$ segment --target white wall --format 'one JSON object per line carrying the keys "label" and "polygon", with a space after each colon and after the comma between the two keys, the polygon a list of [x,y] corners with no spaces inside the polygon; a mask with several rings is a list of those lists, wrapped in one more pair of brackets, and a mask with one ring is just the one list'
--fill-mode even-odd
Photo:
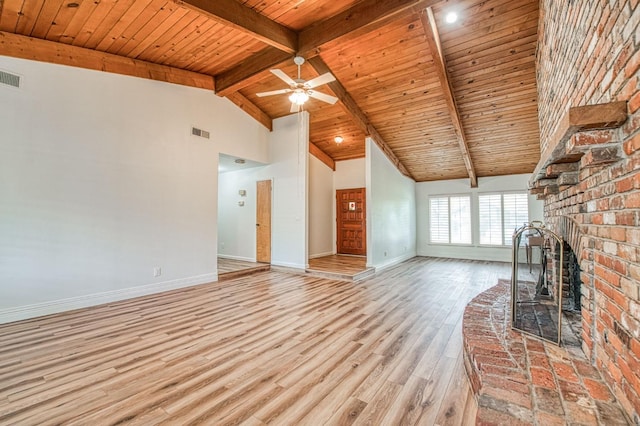
{"label": "white wall", "polygon": [[345,160],[336,162],[336,169],[334,173],[334,186],[336,190],[341,189],[362,188],[366,186],[366,162],[365,158],[358,158],[360,159]]}
{"label": "white wall", "polygon": [[267,175],[273,179],[272,230],[272,264],[289,267],[304,269],[307,263],[307,205],[307,173],[309,130],[309,116],[307,112],[303,112],[274,120],[272,132],[269,136],[270,164],[263,169]]}
{"label": "white wall", "polygon": [[367,218],[367,264],[379,269],[391,266],[416,256],[416,206],[415,181],[402,175],[371,139],[367,137],[366,144]]}
{"label": "white wall", "polygon": [[[511,247],[491,247],[479,245],[478,205],[478,194],[486,192],[519,191],[527,190],[530,174],[478,178],[478,188],[470,188],[468,179],[416,183],[417,208],[418,254],[424,256],[500,261],[511,262]],[[472,235],[473,245],[441,245],[429,243],[429,196],[436,195],[448,195],[451,194],[470,194],[472,205]],[[529,220],[543,220],[543,203],[534,196],[529,195]]]}
{"label": "white wall", "polygon": [[[274,120],[273,132],[269,136],[269,148],[268,152],[271,163],[265,166],[220,174],[219,226],[219,241],[220,253],[225,257],[255,261],[256,256],[255,213],[256,182],[262,180],[272,180],[272,239],[271,264],[294,268],[305,269],[307,260],[307,190],[308,134],[308,113],[303,112]],[[239,197],[237,190],[244,189],[248,192],[246,197]],[[238,207],[237,202],[244,199],[245,207]]]}
{"label": "white wall", "polygon": [[335,193],[333,184],[334,180],[334,171],[321,161],[314,156],[309,154],[309,257],[311,258],[330,255],[334,253],[335,239],[333,236],[335,231]]}
{"label": "white wall", "polygon": [[[0,68],[23,76],[23,86],[19,89],[0,84],[0,283],[0,323],[215,280],[217,276],[217,164],[219,151],[267,163],[269,132],[234,105],[208,91],[119,75],[4,57],[0,57]],[[190,136],[192,124],[211,132],[211,140]],[[155,267],[161,267],[161,276],[154,277]]]}

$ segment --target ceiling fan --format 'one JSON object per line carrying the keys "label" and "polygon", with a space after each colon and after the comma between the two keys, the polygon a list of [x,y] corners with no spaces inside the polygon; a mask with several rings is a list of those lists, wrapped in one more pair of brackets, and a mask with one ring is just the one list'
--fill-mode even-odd
{"label": "ceiling fan", "polygon": [[298,75],[296,80],[290,77],[280,69],[270,69],[272,73],[289,85],[289,88],[265,92],[257,93],[257,97],[263,97],[281,94],[290,93],[289,99],[291,103],[290,113],[299,112],[304,103],[311,97],[330,104],[335,104],[339,99],[335,97],[312,89],[320,86],[335,81],[335,77],[329,72],[321,75],[308,81],[303,80],[301,77],[300,67],[306,61],[301,56],[295,56],[294,61],[298,68]]}

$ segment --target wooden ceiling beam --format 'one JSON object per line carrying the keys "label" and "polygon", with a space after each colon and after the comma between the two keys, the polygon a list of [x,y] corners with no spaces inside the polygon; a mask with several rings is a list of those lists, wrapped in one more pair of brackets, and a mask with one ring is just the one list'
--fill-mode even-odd
{"label": "wooden ceiling beam", "polygon": [[274,130],[273,129],[272,118],[268,115],[256,105],[244,96],[239,92],[235,92],[227,95],[226,98],[232,102],[260,123],[270,131]]}
{"label": "wooden ceiling beam", "polygon": [[303,29],[299,34],[298,54],[309,59],[319,54],[323,45],[336,40],[347,41],[373,30],[384,24],[386,20],[406,11],[413,11],[417,9],[422,9],[438,3],[443,0],[364,0],[352,7],[330,18]]}
{"label": "wooden ceiling beam", "polygon": [[175,0],[177,4],[205,15],[212,19],[235,28],[267,44],[290,54],[295,53],[298,49],[298,34],[294,31],[272,20],[235,0]]}
{"label": "wooden ceiling beam", "polygon": [[325,164],[334,171],[336,170],[335,162],[332,158],[311,141],[309,143],[309,153],[315,156],[319,160]]}
{"label": "wooden ceiling beam", "polygon": [[238,65],[226,71],[215,76],[216,80],[216,93],[220,96],[226,96],[260,80],[261,73],[275,67],[285,61],[291,59],[292,55],[273,47],[267,47],[258,53],[252,56]]}
{"label": "wooden ceiling beam", "polygon": [[[439,2],[440,0],[366,0],[353,7],[326,20],[303,29],[297,36],[297,44],[294,50],[284,50],[279,46],[272,43],[270,48],[265,49],[254,55],[242,64],[222,73],[216,75],[216,87],[218,95],[225,96],[250,85],[260,79],[258,75],[291,58],[292,51],[306,59],[311,58],[319,54],[322,46],[339,39],[344,41],[357,37],[385,24],[387,20],[403,12],[409,11],[413,12],[413,8],[419,7],[423,8]],[[203,3],[202,7],[217,2],[206,2],[206,0],[182,0],[191,4]],[[226,0],[236,3],[234,0]]]}
{"label": "wooden ceiling beam", "polygon": [[430,50],[432,54],[435,69],[442,87],[444,95],[444,99],[448,109],[463,159],[470,181],[471,187],[477,187],[477,177],[470,154],[468,145],[453,91],[445,60],[435,19],[431,7],[427,7],[420,16]]}
{"label": "wooden ceiling beam", "polygon": [[[371,137],[378,146],[401,173],[409,178],[413,179],[413,177],[387,144],[379,133],[369,121],[367,117],[341,83],[337,80],[327,84],[340,100],[340,105],[344,108],[346,112],[350,114],[359,128],[367,135]],[[309,59],[308,61],[320,75],[331,71],[327,64],[318,56]]]}
{"label": "wooden ceiling beam", "polygon": [[94,50],[0,31],[0,55],[83,68],[137,77],[177,84],[211,90],[215,90],[215,81],[212,76],[111,54]]}

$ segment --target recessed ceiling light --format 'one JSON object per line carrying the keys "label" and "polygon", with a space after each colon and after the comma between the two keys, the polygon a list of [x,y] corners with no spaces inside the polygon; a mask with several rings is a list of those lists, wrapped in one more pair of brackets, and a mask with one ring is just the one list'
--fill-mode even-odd
{"label": "recessed ceiling light", "polygon": [[447,14],[445,17],[445,22],[451,24],[456,22],[458,18],[458,14],[457,13],[452,11],[452,12],[447,13]]}
{"label": "recessed ceiling light", "polygon": [[334,141],[338,144],[342,143],[344,139],[340,136],[336,136],[334,139]]}

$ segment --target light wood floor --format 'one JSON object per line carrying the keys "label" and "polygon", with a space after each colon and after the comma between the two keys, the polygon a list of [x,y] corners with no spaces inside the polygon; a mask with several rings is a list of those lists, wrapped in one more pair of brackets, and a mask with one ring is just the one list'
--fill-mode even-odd
{"label": "light wood floor", "polygon": [[347,424],[395,425],[406,424],[471,424],[474,417],[461,361],[461,316],[467,301],[482,290],[509,276],[508,264],[416,258],[372,278],[355,283],[274,272],[264,272],[245,277],[17,323],[0,326],[0,424],[38,425],[61,424],[95,425],[112,424],[288,424],[296,425]]}
{"label": "light wood floor", "polygon": [[366,257],[341,255],[331,255],[317,258],[309,259],[309,269],[350,275],[365,271],[367,269],[366,264]]}

